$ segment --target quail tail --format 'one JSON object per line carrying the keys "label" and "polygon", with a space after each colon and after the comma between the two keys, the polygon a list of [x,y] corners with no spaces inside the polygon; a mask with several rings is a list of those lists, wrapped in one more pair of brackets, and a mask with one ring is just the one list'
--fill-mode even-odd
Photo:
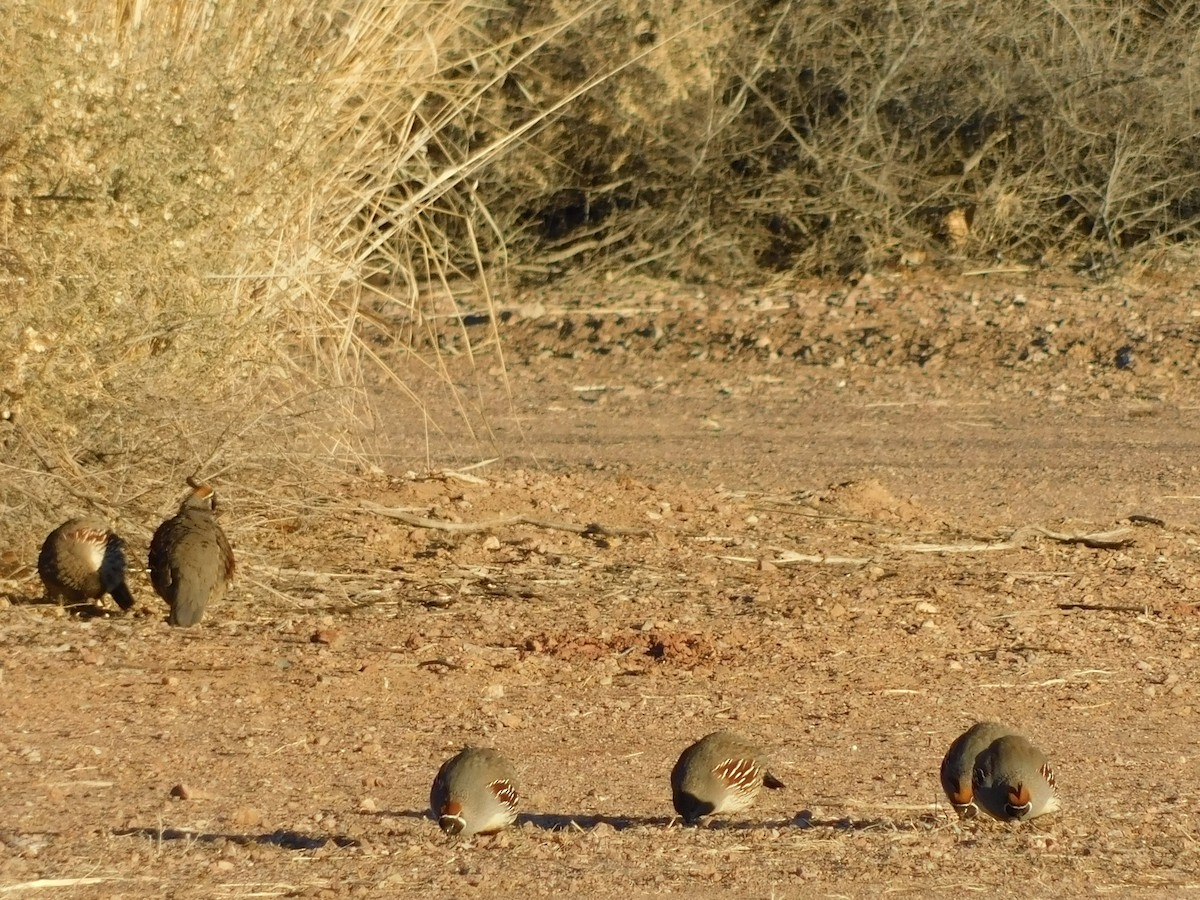
{"label": "quail tail", "polygon": [[171,606],[168,622],[171,626],[180,627],[191,627],[199,623],[203,619],[207,597],[207,591],[194,590],[189,586],[181,586],[175,599]]}
{"label": "quail tail", "polygon": [[129,610],[134,604],[134,599],[126,584],[122,581],[111,590],[111,595],[115,601],[122,610]]}

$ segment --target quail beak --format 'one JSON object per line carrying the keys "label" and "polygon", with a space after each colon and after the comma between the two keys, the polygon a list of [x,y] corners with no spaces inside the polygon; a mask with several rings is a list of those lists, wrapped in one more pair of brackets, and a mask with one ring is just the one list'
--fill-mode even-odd
{"label": "quail beak", "polygon": [[438,819],[438,825],[443,832],[449,835],[459,835],[464,829],[466,824],[462,812],[461,803],[451,801],[446,803],[439,812]]}
{"label": "quail beak", "polygon": [[449,835],[459,835],[465,827],[465,821],[460,815],[454,815],[444,814],[438,818],[438,824],[442,831]]}

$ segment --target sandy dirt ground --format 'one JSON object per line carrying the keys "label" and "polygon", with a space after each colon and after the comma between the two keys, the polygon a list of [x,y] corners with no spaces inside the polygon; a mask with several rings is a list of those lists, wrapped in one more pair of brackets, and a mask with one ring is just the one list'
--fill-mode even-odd
{"label": "sandy dirt ground", "polygon": [[[1200,749],[1196,735],[1200,479],[1200,290],[1193,283],[1098,287],[1084,283],[883,277],[854,285],[805,285],[748,295],[698,288],[576,286],[530,295],[507,311],[497,330],[474,318],[438,336],[448,368],[436,375],[405,371],[440,426],[434,429],[379,380],[380,470],[314,490],[274,515],[245,514],[228,494],[224,519],[243,568],[232,594],[195,630],[171,630],[142,570],[134,573],[135,611],[70,615],[45,603],[29,566],[4,572],[0,668],[0,895],[19,897],[579,897],[1173,896],[1200,887]],[[1055,762],[1063,812],[1019,826],[958,821],[940,793],[936,768],[949,742],[976,718],[998,718],[1023,729]],[[763,793],[749,811],[693,829],[672,824],[668,772],[689,741],[726,726],[765,745],[786,790]],[[520,771],[524,815],[507,833],[466,842],[444,836],[426,816],[429,786],[439,763],[467,742],[506,751]],[[478,378],[467,375],[464,339],[475,347]],[[445,379],[457,384],[469,416],[459,416]],[[18,552],[32,562],[41,534]]]}

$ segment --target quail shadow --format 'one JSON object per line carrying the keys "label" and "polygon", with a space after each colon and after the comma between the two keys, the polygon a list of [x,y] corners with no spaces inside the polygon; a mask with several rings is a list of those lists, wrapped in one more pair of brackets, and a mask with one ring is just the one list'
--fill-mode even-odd
{"label": "quail shadow", "polygon": [[298,831],[283,829],[260,834],[201,832],[175,828],[140,827],[115,830],[114,835],[141,837],[158,842],[169,841],[188,841],[208,844],[209,843],[227,842],[242,845],[253,844],[275,846],[286,850],[305,851],[318,849],[330,845],[341,847],[355,847],[360,845],[357,840],[344,835],[310,835]]}
{"label": "quail shadow", "polygon": [[103,618],[113,618],[119,614],[99,604],[78,604],[64,607],[69,616],[83,620],[91,620]]}
{"label": "quail shadow", "polygon": [[436,821],[427,808],[422,810],[360,810],[358,814],[370,817],[381,818],[406,819]]}
{"label": "quail shadow", "polygon": [[[545,831],[572,830],[589,830],[601,825],[606,825],[618,831],[638,827],[666,827],[677,817],[661,816],[633,816],[592,814],[563,814],[526,812],[518,814],[514,824],[518,827],[525,825]],[[422,820],[437,823],[429,810],[386,810],[366,812],[360,814],[382,818]]]}
{"label": "quail shadow", "polygon": [[[31,595],[12,593],[6,592],[0,595],[7,599],[13,606],[53,606],[60,605],[58,600],[51,597],[45,594]],[[86,606],[97,606],[94,604],[83,604]],[[70,611],[76,607],[65,607]]]}
{"label": "quail shadow", "polygon": [[807,822],[802,824],[798,817],[787,819],[735,819],[720,817],[706,817],[694,823],[689,824],[682,821],[681,817],[675,816],[667,823],[686,829],[703,829],[719,831],[737,831],[776,830],[794,827],[812,827]]}
{"label": "quail shadow", "polygon": [[[759,819],[732,819],[721,817],[707,817],[691,825],[684,824],[678,815],[643,816],[594,814],[520,813],[514,823],[518,827],[525,825],[544,831],[590,830],[604,824],[618,831],[639,827],[684,828],[735,831],[799,829],[824,829],[835,832],[862,832],[876,830],[929,830],[945,823],[934,813],[928,813],[914,819],[898,820],[878,817],[870,818],[837,817],[815,818],[810,810],[803,810],[789,818]],[[435,822],[428,809],[418,810],[396,810],[362,811],[361,815],[379,818],[405,819]]]}
{"label": "quail shadow", "polygon": [[666,820],[668,824],[679,827],[726,831],[780,830],[795,828],[802,830],[819,829],[835,832],[862,832],[876,830],[928,830],[940,823],[935,814],[929,814],[913,820],[898,820],[883,818],[853,818],[849,816],[817,818],[808,810],[802,810],[793,817],[782,819],[766,819],[705,817],[689,825],[676,816]]}
{"label": "quail shadow", "polygon": [[589,830],[601,825],[606,825],[618,831],[645,826],[668,826],[672,817],[662,816],[631,816],[592,814],[523,813],[518,815],[516,822],[517,826],[528,824],[539,829],[551,831],[572,829],[581,830]]}
{"label": "quail shadow", "polygon": [[44,595],[30,595],[6,594],[1,596],[5,596],[13,606],[40,607],[61,607],[68,617],[84,620],[91,620],[101,618],[116,618],[123,612],[95,602],[67,603],[60,603],[57,599]]}
{"label": "quail shadow", "polygon": [[800,828],[823,828],[838,832],[861,832],[881,830],[892,831],[926,831],[941,826],[945,822],[934,811],[912,818],[897,819],[882,817],[857,818],[849,816],[815,819],[810,810],[802,810],[789,823]]}

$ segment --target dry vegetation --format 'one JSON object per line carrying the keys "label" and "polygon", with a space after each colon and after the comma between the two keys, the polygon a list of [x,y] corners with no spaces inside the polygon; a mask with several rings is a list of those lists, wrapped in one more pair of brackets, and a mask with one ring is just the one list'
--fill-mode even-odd
{"label": "dry vegetation", "polygon": [[759,279],[778,271],[853,272],[923,255],[1080,264],[1097,270],[1193,238],[1200,209],[1195,186],[1196,9],[1190,4],[1123,2],[981,7],[975,3],[829,4],[696,2],[664,10],[626,0],[575,7],[531,4],[290,2],[229,5],[128,2],[12,3],[5,13],[0,106],[0,294],[6,310],[0,388],[6,529],[46,520],[69,499],[114,511],[173,490],[188,471],[219,472],[253,490],[298,478],[313,454],[354,460],[363,368],[385,343],[417,348],[463,295],[478,309],[512,281],[575,271]]}
{"label": "dry vegetation", "polygon": [[[98,745],[110,760],[130,748],[144,768],[116,766],[123,795],[41,795],[36,773],[74,766],[79,732],[106,714],[80,706],[51,751],[34,723],[6,746],[47,853],[11,849],[11,883],[95,863],[119,871],[105,841],[165,839],[149,815],[179,772],[207,771],[191,747],[247,740],[239,717],[206,705],[245,688],[258,736],[277,733],[277,698],[302,692],[311,720],[287,725],[283,759],[250,752],[223,789],[255,779],[252,815],[230,821],[231,796],[208,798],[179,852],[178,893],[250,859],[311,887],[270,845],[238,857],[238,838],[275,827],[336,836],[350,795],[381,789],[378,760],[367,760],[353,787],[329,782],[321,728],[367,755],[381,751],[380,707],[417,743],[392,759],[407,796],[418,796],[431,759],[464,734],[435,703],[406,720],[388,681],[461,705],[467,724],[493,726],[495,650],[547,657],[506,683],[519,725],[540,702],[530,687],[555,677],[594,746],[623,712],[644,733],[665,721],[620,666],[655,647],[674,659],[650,700],[682,697],[695,722],[732,714],[719,693],[688,695],[697,672],[730,685],[752,723],[779,722],[759,685],[753,642],[788,644],[787,699],[828,720],[832,703],[889,691],[865,662],[848,692],[811,634],[834,634],[874,599],[830,572],[799,583],[782,574],[830,551],[779,559],[759,550],[757,507],[698,490],[669,541],[619,542],[617,562],[586,535],[435,539],[407,526],[367,526],[357,498],[395,489],[394,502],[463,518],[511,515],[501,488],[512,483],[536,520],[550,498],[581,521],[612,511],[610,492],[639,494],[624,508],[637,527],[676,513],[651,484],[500,474],[485,482],[382,478],[374,468],[378,385],[421,410],[414,431],[503,406],[504,353],[593,363],[581,401],[655,417],[685,366],[730,364],[718,376],[753,436],[758,401],[841,367],[947,377],[937,393],[980,359],[1024,373],[1045,359],[1089,374],[1070,403],[1137,402],[1128,419],[1184,397],[1197,359],[1190,297],[1142,319],[1120,296],[1093,295],[1063,312],[1054,293],[982,299],[968,286],[944,304],[917,286],[892,292],[864,277],[848,292],[791,292],[796,275],[845,278],[907,265],[1074,268],[1089,278],[1187,253],[1200,225],[1199,7],[1167,0],[992,4],[969,2],[529,2],[102,0],[12,0],[0,15],[0,584],[9,598],[31,600],[37,542],[69,512],[101,512],[139,548],[194,471],[235,499],[230,527],[259,606],[229,616],[181,677],[177,637],[137,618],[65,623],[29,604],[7,636],[26,667],[1,679],[14,705],[91,666],[106,689],[138,688]],[[944,696],[970,693],[996,659],[974,649],[967,670],[943,667],[956,632],[995,628],[1000,663],[1051,686],[1063,668],[1086,674],[1095,648],[1121,686],[1115,697],[1142,767],[1158,750],[1134,713],[1191,716],[1190,659],[1171,655],[1196,629],[1167,620],[1178,601],[1150,576],[1166,557],[1190,573],[1191,532],[1180,530],[1135,558],[1137,604],[1102,611],[1170,689],[1168,709],[1095,619],[1072,618],[1073,637],[1048,650],[1015,645],[990,618],[992,569],[940,595],[945,574],[897,566],[915,601],[952,610],[952,621],[863,631],[864,659],[914,638],[913,712],[901,775],[918,786],[945,723]],[[1097,783],[1076,789],[1082,824],[1060,851],[1039,833],[980,843],[981,883],[1002,886],[1004,846],[1054,873],[1102,871],[1113,891],[1132,883],[1108,863],[1149,844],[1163,873],[1132,884],[1182,884],[1196,850],[1186,823],[1164,844],[1151,819],[1117,835],[1104,817],[1141,815],[1160,799],[1185,819],[1195,802],[1190,786],[1147,788],[1140,769],[1103,749],[1074,766],[1112,769],[1133,805]],[[623,793],[598,797],[583,765],[571,773],[569,814],[604,804],[641,824],[610,839],[607,868],[590,869],[571,855],[607,833],[517,836],[529,872],[553,843],[567,848],[550,889],[569,891],[581,871],[611,887],[636,862],[642,891],[689,884],[696,852],[725,854],[701,869],[714,884],[732,870],[748,891],[762,889],[735,833],[707,832],[664,872],[643,843],[661,840],[660,799],[643,791],[644,771],[622,768]],[[902,842],[905,862],[959,889],[941,859],[975,840],[933,813],[920,786],[918,816],[862,817],[846,844],[829,822],[819,844],[787,826],[745,834],[760,849],[783,832],[768,869],[798,892],[810,876],[863,889]],[[601,308],[581,326],[550,314],[502,336],[496,299],[579,272],[627,288],[641,276],[709,287],[618,321]],[[345,871],[378,839],[372,880],[387,885],[393,850],[441,887],[507,877],[500,852],[460,866],[407,798],[379,816],[365,798]],[[1053,550],[1050,589],[1121,590],[1103,559]],[[269,782],[320,761],[322,812]],[[425,637],[463,633],[479,644],[433,677]],[[309,626],[330,610],[357,618],[335,648]],[[869,716],[819,738],[831,769]],[[167,688],[179,696],[166,715],[185,741],[145,718]],[[489,390],[471,399],[458,382],[476,354]],[[54,815],[63,807],[89,824],[56,844]],[[731,650],[707,631],[717,620],[750,637]],[[1096,724],[1066,691],[1054,700],[1084,730]],[[782,512],[763,548],[799,538]],[[667,759],[681,735],[655,732],[652,753]],[[1013,712],[1035,719],[1043,694],[1024,693]],[[552,760],[554,735],[517,736]],[[299,680],[302,669],[337,698],[332,705]],[[586,576],[538,580],[584,559]],[[808,665],[831,680],[823,695],[805,680]],[[195,836],[227,841],[215,863]],[[845,810],[832,791],[817,799],[831,817]],[[214,677],[224,646],[244,654]],[[704,549],[714,537],[736,549],[720,558]],[[596,706],[595,678],[619,685]],[[992,428],[971,416],[935,427]],[[809,374],[783,380],[778,365],[794,362]],[[924,404],[923,381],[896,406]],[[531,592],[512,596],[514,562]],[[810,399],[787,397],[779,422]],[[1178,738],[1191,720],[1156,724]],[[1036,619],[1041,587],[1020,608]],[[397,575],[395,553],[421,563]],[[814,871],[792,856],[824,853]],[[823,422],[831,446],[845,421]],[[806,605],[828,583],[828,606]],[[675,586],[695,566],[704,581]],[[600,381],[618,368],[628,384]]]}

